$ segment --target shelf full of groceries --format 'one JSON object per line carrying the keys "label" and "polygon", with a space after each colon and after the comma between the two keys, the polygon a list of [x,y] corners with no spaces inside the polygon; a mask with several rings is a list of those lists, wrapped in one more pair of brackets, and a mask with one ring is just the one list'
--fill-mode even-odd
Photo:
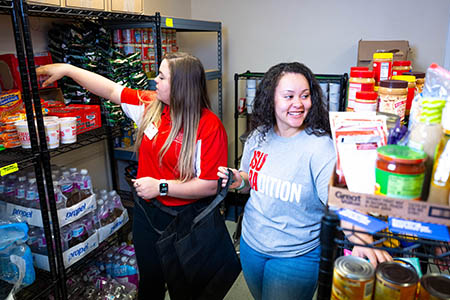
{"label": "shelf full of groceries", "polygon": [[[351,243],[347,233],[343,240],[336,239],[332,242],[345,253],[334,262],[331,299],[450,299],[449,253],[450,191],[450,71],[432,63],[425,72],[412,71],[411,61],[393,61],[393,53],[374,53],[372,68],[357,67],[351,68],[346,112],[330,112],[330,122],[333,140],[337,154],[336,169],[331,178],[328,203],[341,219],[348,222],[360,229],[359,234],[370,233],[374,241],[368,244],[362,239],[356,243],[354,238]],[[347,256],[354,245],[386,250],[395,260],[381,263],[375,268],[367,261],[359,257]],[[353,229],[353,234],[358,237],[358,230]]]}
{"label": "shelf full of groceries", "polygon": [[[47,202],[54,201],[56,205],[60,229],[63,254],[63,261],[66,268],[72,265],[84,257],[101,243],[114,233],[128,221],[128,214],[121,201],[120,197],[115,191],[99,190],[93,188],[91,179],[87,169],[81,169],[52,166],[52,175],[55,199],[46,198]],[[0,244],[0,279],[14,284],[18,278],[18,267],[10,259],[11,255],[17,252],[23,253],[22,257],[26,257],[27,266],[25,274],[34,274],[33,265],[38,268],[49,271],[49,264],[47,254],[47,245],[44,233],[36,183],[33,172],[12,174],[0,178],[0,231],[3,231],[8,238]],[[23,284],[28,285],[34,281],[34,275],[26,276]]]}

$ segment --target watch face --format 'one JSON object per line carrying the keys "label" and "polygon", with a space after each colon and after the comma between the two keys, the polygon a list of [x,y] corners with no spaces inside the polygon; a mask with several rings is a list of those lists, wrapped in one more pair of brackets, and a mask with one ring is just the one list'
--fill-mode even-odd
{"label": "watch face", "polygon": [[160,183],[159,188],[161,197],[162,196],[163,196],[167,195],[168,191],[168,184],[166,183]]}

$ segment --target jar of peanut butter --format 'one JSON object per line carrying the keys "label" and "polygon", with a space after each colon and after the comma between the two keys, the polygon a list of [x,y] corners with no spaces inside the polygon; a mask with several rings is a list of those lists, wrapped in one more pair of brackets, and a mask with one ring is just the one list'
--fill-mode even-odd
{"label": "jar of peanut butter", "polygon": [[374,72],[369,70],[352,70],[350,74],[349,83],[348,95],[347,104],[347,111],[353,111],[355,103],[356,95],[357,92],[366,91],[373,91],[375,82],[374,77]]}
{"label": "jar of peanut butter", "polygon": [[378,92],[379,102],[379,111],[398,115],[401,121],[404,121],[408,89],[408,82],[399,80],[381,80]]}

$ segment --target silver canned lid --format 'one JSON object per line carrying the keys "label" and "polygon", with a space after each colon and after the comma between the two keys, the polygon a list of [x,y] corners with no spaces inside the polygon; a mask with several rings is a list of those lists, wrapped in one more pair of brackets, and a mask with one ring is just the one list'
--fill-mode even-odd
{"label": "silver canned lid", "polygon": [[364,281],[369,280],[374,278],[374,269],[372,265],[367,261],[361,258],[354,256],[342,256],[335,260],[335,271],[339,273],[342,276],[353,280]]}
{"label": "silver canned lid", "polygon": [[421,279],[421,284],[423,287],[430,295],[439,299],[450,299],[450,276],[445,274],[434,273],[430,273],[424,275]]}
{"label": "silver canned lid", "polygon": [[389,262],[384,262],[378,265],[376,271],[376,276],[389,282],[399,286],[405,287],[417,284],[419,278],[415,269],[411,265],[403,263],[391,261]]}

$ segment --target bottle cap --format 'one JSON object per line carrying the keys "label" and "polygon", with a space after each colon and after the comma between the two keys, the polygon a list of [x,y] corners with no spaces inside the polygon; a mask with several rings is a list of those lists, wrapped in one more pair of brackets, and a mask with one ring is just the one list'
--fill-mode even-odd
{"label": "bottle cap", "polygon": [[77,171],[77,168],[71,168],[69,169],[70,173],[73,173]]}
{"label": "bottle cap", "polygon": [[88,170],[86,169],[81,169],[80,174],[83,175],[87,175],[88,174]]}

